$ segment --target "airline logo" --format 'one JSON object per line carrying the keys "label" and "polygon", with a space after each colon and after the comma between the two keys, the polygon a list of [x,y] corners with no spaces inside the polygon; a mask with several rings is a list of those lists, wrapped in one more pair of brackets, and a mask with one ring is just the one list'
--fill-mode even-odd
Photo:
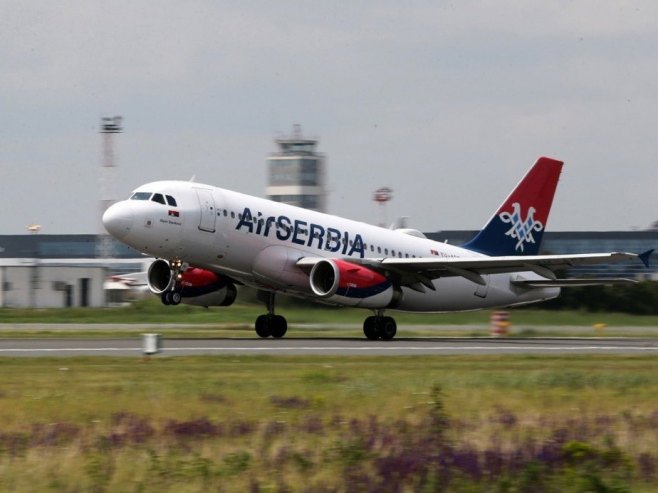
{"label": "airline logo", "polygon": [[292,219],[282,215],[277,217],[271,216],[265,218],[260,211],[254,216],[249,208],[245,208],[239,217],[239,221],[235,229],[239,231],[244,228],[246,232],[266,237],[270,235],[271,229],[278,240],[283,241],[288,241],[295,244],[338,253],[349,256],[356,255],[363,259],[366,253],[363,239],[360,234],[352,234],[347,231],[341,231],[335,228],[325,226],[296,219]]}
{"label": "airline logo", "polygon": [[518,202],[512,203],[513,211],[512,213],[504,211],[499,214],[499,217],[503,223],[511,224],[511,228],[504,234],[514,239],[518,240],[514,249],[524,252],[524,243],[536,243],[532,232],[541,232],[545,226],[539,221],[534,219],[534,214],[537,210],[533,207],[529,207],[526,218],[522,218],[521,206]]}

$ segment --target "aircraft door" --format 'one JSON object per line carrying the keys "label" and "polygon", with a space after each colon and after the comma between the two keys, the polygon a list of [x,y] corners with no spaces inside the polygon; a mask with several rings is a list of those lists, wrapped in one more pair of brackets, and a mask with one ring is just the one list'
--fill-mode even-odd
{"label": "aircraft door", "polygon": [[211,190],[206,189],[196,188],[195,190],[199,201],[200,209],[200,222],[198,228],[203,231],[214,233],[215,231],[216,217],[216,213],[214,199]]}

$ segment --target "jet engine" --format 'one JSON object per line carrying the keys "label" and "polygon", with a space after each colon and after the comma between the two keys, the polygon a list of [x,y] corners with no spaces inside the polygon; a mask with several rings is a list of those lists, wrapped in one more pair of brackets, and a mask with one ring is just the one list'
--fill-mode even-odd
{"label": "jet engine", "polygon": [[369,268],[342,260],[332,259],[324,259],[317,262],[313,267],[310,273],[310,285],[313,293],[325,301],[342,305],[379,309],[388,307],[399,298],[399,293],[385,276]]}
{"label": "jet engine", "polygon": [[160,294],[172,290],[176,283],[175,274],[168,262],[162,259],[156,259],[150,266],[147,273],[147,279],[148,287],[153,294]]}
{"label": "jet engine", "polygon": [[228,279],[208,270],[190,267],[177,275],[168,262],[159,258],[152,263],[148,271],[147,278],[149,289],[155,294],[161,295],[164,304],[177,304],[181,302],[186,304],[202,306],[229,306],[236,300],[237,290],[234,284]]}

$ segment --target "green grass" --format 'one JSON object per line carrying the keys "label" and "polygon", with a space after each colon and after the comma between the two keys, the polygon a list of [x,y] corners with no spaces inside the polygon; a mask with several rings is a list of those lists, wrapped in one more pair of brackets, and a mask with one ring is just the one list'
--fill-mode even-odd
{"label": "green grass", "polygon": [[[208,309],[184,305],[164,306],[155,298],[118,308],[26,309],[0,309],[0,338],[35,337],[138,337],[142,332],[155,330],[167,337],[254,337],[253,324],[256,317],[266,311],[258,304],[239,304],[229,307]],[[654,336],[658,331],[658,316],[636,316],[614,313],[595,313],[572,311],[549,311],[534,309],[510,310],[511,334],[518,337],[554,336],[574,336],[585,337],[598,335],[619,336]],[[287,337],[362,337],[361,323],[370,314],[369,310],[325,307],[315,305],[305,306],[285,301],[278,308],[278,312],[286,316],[291,327]],[[404,329],[399,332],[399,337],[410,336],[468,336],[481,337],[489,335],[490,310],[473,312],[441,314],[420,314],[389,312]],[[54,330],[44,326],[30,328],[25,324],[84,324],[90,327],[72,327]],[[606,329],[597,332],[593,329],[594,324],[606,324]],[[315,327],[305,327],[308,323]]]}
{"label": "green grass", "polygon": [[[493,453],[528,453],[532,447],[559,445],[560,458],[538,465],[530,462],[522,471],[505,469],[482,480],[464,474],[446,491],[481,491],[507,484],[519,489],[529,475],[553,486],[549,491],[590,491],[575,486],[596,480],[610,488],[621,485],[636,491],[656,491],[658,475],[646,474],[646,465],[658,466],[658,359],[651,357],[600,356],[558,357],[537,356],[493,357],[455,356],[439,357],[204,357],[162,358],[0,358],[0,491],[238,491],[258,487],[260,491],[304,491],[352,491],[356,475],[364,482],[363,492],[375,488],[386,470],[396,469],[403,491],[417,491],[423,476],[428,491],[442,479],[426,468],[436,454],[467,450]],[[410,460],[416,469],[408,474]]]}
{"label": "green grass", "polygon": [[[138,323],[229,324],[236,325],[253,324],[255,317],[264,312],[264,306],[253,304],[236,304],[230,307],[204,308],[185,305],[174,306],[163,306],[157,299],[153,298],[122,307],[112,308],[80,308],[34,309],[0,308],[0,323]],[[533,325],[568,326],[589,326],[602,322],[609,325],[658,327],[658,316],[639,316],[617,313],[594,313],[582,311],[549,311],[538,309],[517,309],[510,311],[513,323]],[[278,312],[286,316],[291,323],[334,323],[338,324],[355,323],[360,324],[370,311],[362,309],[338,308],[315,305],[301,306],[295,303],[283,302],[277,305]],[[467,325],[488,324],[491,310],[440,314],[421,314],[390,311],[399,324],[424,325]]]}

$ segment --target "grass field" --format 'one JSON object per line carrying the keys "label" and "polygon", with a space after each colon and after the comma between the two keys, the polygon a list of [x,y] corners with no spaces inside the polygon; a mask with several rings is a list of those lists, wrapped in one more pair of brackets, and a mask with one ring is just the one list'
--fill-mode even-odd
{"label": "grass field", "polygon": [[[237,324],[253,324],[255,317],[266,311],[262,305],[237,303],[229,307],[205,308],[186,305],[164,306],[154,297],[124,307],[108,308],[60,308],[54,309],[0,308],[0,323],[142,323]],[[583,311],[549,311],[538,309],[517,309],[510,311],[514,320],[521,324],[563,326],[589,326],[602,322],[609,325],[658,327],[658,316],[639,316],[617,313],[594,313]],[[292,323],[361,323],[370,311],[362,309],[338,308],[310,304],[302,306],[283,297],[276,309]],[[470,312],[438,314],[421,314],[390,311],[399,324],[446,325],[467,325],[488,324],[491,311],[483,310]]]}
{"label": "grass field", "polygon": [[449,357],[187,357],[146,360],[127,358],[0,358],[0,491],[186,492],[225,491],[391,491],[656,491],[658,487],[658,359],[650,357]]}
{"label": "grass field", "polygon": [[[253,324],[256,317],[265,311],[262,306],[251,304],[237,304],[231,307],[207,309],[183,305],[174,307],[163,306],[157,299],[150,299],[126,307],[95,309],[90,308],[58,309],[0,309],[0,337],[88,337],[139,336],[144,330],[140,327],[130,328],[131,324],[144,324],[154,328],[166,337],[254,337]],[[636,316],[614,313],[595,313],[571,311],[552,311],[523,309],[510,311],[511,335],[523,337],[546,336],[651,336],[658,335],[658,316]],[[291,326],[288,336],[305,337],[363,336],[361,325],[365,317],[371,313],[367,310],[313,306],[301,307],[292,303],[283,303],[278,312],[285,315]],[[442,314],[415,314],[390,312],[404,329],[399,336],[488,336],[490,311]],[[29,329],[25,324],[59,324],[63,323],[90,324],[90,329],[75,327],[68,330],[50,330],[47,325]],[[593,325],[603,324],[607,327],[602,331],[594,331]],[[179,324],[175,328],[164,324]],[[308,324],[322,326],[310,328]],[[458,334],[454,328],[462,328]],[[104,327],[93,327],[102,323]]]}

